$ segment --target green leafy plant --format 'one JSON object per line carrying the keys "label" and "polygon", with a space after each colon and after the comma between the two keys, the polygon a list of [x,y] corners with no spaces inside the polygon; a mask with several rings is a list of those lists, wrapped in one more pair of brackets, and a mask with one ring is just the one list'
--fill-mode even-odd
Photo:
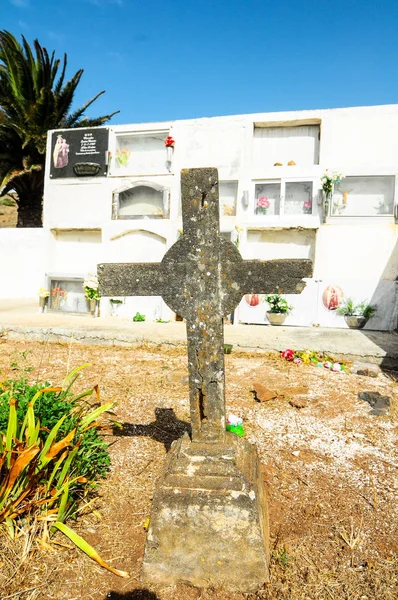
{"label": "green leafy plant", "polygon": [[[82,550],[104,567],[116,574],[125,577],[126,573],[109,567],[85,541],[62,523],[76,512],[78,503],[96,483],[97,477],[105,477],[109,466],[107,447],[101,436],[97,420],[107,411],[112,409],[114,403],[99,404],[99,391],[98,385],[77,395],[72,394],[71,389],[81,369],[88,365],[83,365],[73,370],[65,379],[60,387],[46,384],[30,385],[23,379],[15,381],[8,379],[1,383],[0,392],[0,524],[13,539],[17,530],[37,524],[36,532],[48,537],[48,523],[51,530],[58,529],[66,535]],[[96,404],[90,406],[81,400],[96,394]]]}
{"label": "green leafy plant", "polygon": [[269,294],[265,296],[265,300],[269,305],[270,309],[269,312],[274,313],[280,313],[284,314],[290,312],[293,307],[289,305],[285,298],[280,294]]}
{"label": "green leafy plant", "polygon": [[276,560],[285,568],[289,567],[290,561],[291,560],[287,550],[284,546],[278,550],[273,552],[272,554],[272,558]]}
{"label": "green leafy plant", "polygon": [[123,301],[119,299],[117,299],[111,298],[110,301],[111,304],[114,305],[119,305],[123,303]]}
{"label": "green leafy plant", "polygon": [[145,321],[145,315],[138,312],[137,312],[135,316],[133,317],[133,321],[136,322],[141,322]]}
{"label": "green leafy plant", "polygon": [[360,302],[359,304],[355,304],[354,300],[352,298],[348,298],[343,301],[343,303],[337,308],[336,313],[343,316],[356,316],[363,317],[367,319],[371,318],[375,314],[377,310],[377,306],[369,304],[365,301]]}

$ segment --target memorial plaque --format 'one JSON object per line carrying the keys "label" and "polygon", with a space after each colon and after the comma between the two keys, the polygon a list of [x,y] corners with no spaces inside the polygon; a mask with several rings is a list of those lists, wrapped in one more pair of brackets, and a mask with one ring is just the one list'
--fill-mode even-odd
{"label": "memorial plaque", "polygon": [[77,128],[73,129],[61,130],[52,133],[50,178],[101,177],[107,176],[107,157],[109,142],[109,129],[105,128],[92,128],[90,129]]}

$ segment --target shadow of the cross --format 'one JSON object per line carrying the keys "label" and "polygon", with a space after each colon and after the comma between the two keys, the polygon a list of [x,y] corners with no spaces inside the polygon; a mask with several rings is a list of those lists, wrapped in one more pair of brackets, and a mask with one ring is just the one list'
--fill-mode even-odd
{"label": "shadow of the cross", "polygon": [[159,597],[154,593],[146,589],[138,589],[128,592],[122,593],[111,591],[107,594],[104,600],[159,600]]}
{"label": "shadow of the cross", "polygon": [[114,428],[113,435],[120,436],[143,436],[150,437],[156,441],[163,443],[167,452],[169,451],[173,442],[183,436],[187,432],[191,437],[191,425],[188,423],[177,418],[172,408],[162,408],[156,407],[155,412],[156,420],[147,425],[142,424],[124,423],[122,429]]}

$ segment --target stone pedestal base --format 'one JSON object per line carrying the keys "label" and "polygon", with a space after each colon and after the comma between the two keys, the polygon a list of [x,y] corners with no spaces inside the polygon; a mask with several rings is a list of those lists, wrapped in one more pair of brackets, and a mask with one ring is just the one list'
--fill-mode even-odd
{"label": "stone pedestal base", "polygon": [[155,493],[144,558],[142,575],[143,581],[163,585],[186,583],[199,587],[215,587],[233,591],[252,592],[262,586],[269,578],[268,519],[260,467],[255,447],[233,434],[227,434],[226,444],[203,445],[192,443],[187,435],[176,442],[167,457],[164,471]]}

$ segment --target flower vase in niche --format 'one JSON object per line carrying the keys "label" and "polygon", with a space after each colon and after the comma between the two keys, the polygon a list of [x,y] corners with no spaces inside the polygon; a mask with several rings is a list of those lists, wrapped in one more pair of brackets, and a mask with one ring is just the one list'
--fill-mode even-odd
{"label": "flower vase in niche", "polygon": [[303,213],[307,215],[313,214],[312,213],[312,203],[310,200],[303,202]]}
{"label": "flower vase in niche", "polygon": [[268,199],[264,196],[263,196],[259,198],[258,199],[256,203],[256,214],[259,215],[266,215],[267,213],[268,208],[270,207],[270,203]]}
{"label": "flower vase in niche", "polygon": [[327,171],[321,178],[322,187],[324,200],[324,217],[326,218],[330,212],[330,208],[332,204],[333,194],[335,184],[340,183],[343,178],[343,173],[333,172],[333,175]]}
{"label": "flower vase in niche", "polygon": [[98,279],[96,274],[89,274],[87,278],[84,280],[83,285],[85,296],[89,306],[89,311],[93,316],[97,316],[99,295],[98,292]]}
{"label": "flower vase in niche", "polygon": [[166,150],[166,161],[167,163],[171,163],[172,159],[175,142],[172,136],[167,136],[164,142]]}
{"label": "flower vase in niche", "polygon": [[39,295],[39,302],[40,312],[42,313],[46,311],[48,306],[48,301],[50,293],[47,289],[43,288],[40,288]]}
{"label": "flower vase in niche", "polygon": [[52,288],[51,293],[52,299],[51,308],[55,310],[59,310],[61,309],[66,297],[67,292],[60,287],[56,287]]}

